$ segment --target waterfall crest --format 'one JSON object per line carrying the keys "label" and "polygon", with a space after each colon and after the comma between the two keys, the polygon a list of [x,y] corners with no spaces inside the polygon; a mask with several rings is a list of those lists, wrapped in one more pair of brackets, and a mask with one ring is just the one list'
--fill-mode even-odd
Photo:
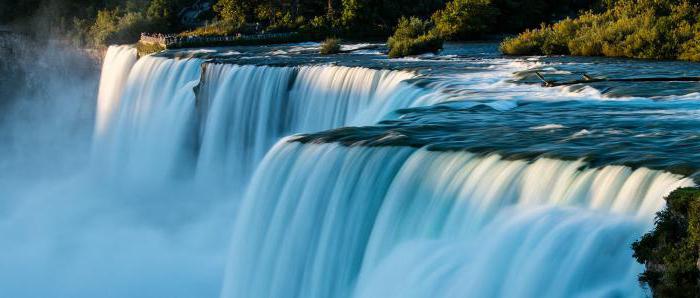
{"label": "waterfall crest", "polygon": [[114,116],[107,135],[96,140],[100,149],[99,156],[100,167],[113,175],[121,175],[138,180],[148,180],[161,181],[177,176],[188,175],[196,149],[196,130],[195,95],[193,89],[199,83],[201,59],[174,59],[146,56],[136,62],[130,72],[120,98],[119,107]]}
{"label": "waterfall crest", "polygon": [[385,116],[373,113],[370,106],[385,104],[385,100],[399,85],[401,81],[413,75],[407,72],[331,66],[272,67],[266,66],[216,64],[206,64],[198,96],[202,109],[201,150],[199,155],[197,176],[206,180],[221,179],[242,183],[273,144],[283,136],[299,132],[323,130],[355,123],[371,124]]}
{"label": "waterfall crest", "polygon": [[[577,279],[586,284],[586,290],[599,290],[607,293],[639,291],[634,280],[639,268],[630,256],[629,242],[645,229],[663,202],[662,197],[675,188],[692,184],[692,180],[664,172],[615,166],[589,168],[581,161],[565,161],[542,158],[532,162],[505,160],[497,155],[482,156],[464,152],[439,152],[401,147],[346,147],[335,144],[301,144],[282,141],[272,149],[257,171],[236,217],[230,260],[221,297],[402,297],[406,293],[426,294],[433,290],[419,287],[436,278],[454,282],[440,289],[456,289],[452,295],[457,295],[461,281],[467,280],[483,287],[475,296],[508,296],[510,292],[498,292],[499,285],[518,283],[531,298],[542,292],[534,283],[530,289],[526,274],[487,275],[488,265],[505,269],[528,265],[532,275],[555,277],[564,260],[581,263],[576,272],[561,283],[563,288],[550,289],[552,297],[582,295]],[[618,241],[606,262],[594,261],[605,241]],[[428,279],[422,283],[408,284],[400,281],[407,273],[409,278]],[[562,254],[562,258],[545,259],[546,253]],[[393,284],[384,282],[384,275],[397,278]],[[552,240],[561,235],[572,242]],[[596,250],[577,251],[580,245]],[[447,256],[459,261],[440,262]],[[512,209],[525,210],[515,217]],[[537,263],[528,258],[540,255]],[[446,256],[440,246],[452,253]],[[477,245],[479,249],[460,249]],[[614,275],[624,273],[624,278]]]}
{"label": "waterfall crest", "polygon": [[133,47],[110,47],[106,60],[100,94],[100,105],[95,146],[100,161],[99,168],[115,174],[159,180],[175,177],[196,177],[201,181],[215,181],[233,183],[234,188],[243,187],[255,167],[270,147],[283,136],[300,132],[313,132],[351,124],[371,124],[385,117],[386,106],[394,106],[389,95],[401,86],[402,81],[415,76],[410,72],[324,65],[318,66],[279,67],[212,63],[199,59],[172,59],[147,55],[136,61]]}
{"label": "waterfall crest", "polygon": [[107,51],[103,64],[98,94],[95,130],[96,137],[100,137],[106,132],[108,124],[112,122],[112,117],[119,104],[124,87],[130,71],[137,59],[137,53],[136,49],[130,46],[110,46]]}

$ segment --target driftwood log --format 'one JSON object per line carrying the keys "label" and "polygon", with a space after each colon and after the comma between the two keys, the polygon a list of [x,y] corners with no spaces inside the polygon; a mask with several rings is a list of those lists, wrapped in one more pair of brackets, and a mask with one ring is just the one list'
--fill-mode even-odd
{"label": "driftwood log", "polygon": [[583,79],[579,80],[566,81],[560,82],[554,81],[550,81],[546,80],[544,76],[538,72],[535,72],[536,76],[543,82],[542,86],[546,87],[565,86],[567,85],[584,84],[600,82],[700,82],[700,77],[651,77],[629,78],[594,78],[586,74],[582,75]]}

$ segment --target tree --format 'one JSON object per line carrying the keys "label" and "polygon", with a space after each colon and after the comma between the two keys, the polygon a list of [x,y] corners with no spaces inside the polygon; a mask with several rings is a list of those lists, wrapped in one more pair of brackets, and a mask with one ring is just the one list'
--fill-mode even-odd
{"label": "tree", "polygon": [[493,32],[497,17],[500,11],[492,5],[491,0],[455,0],[448,3],[444,9],[436,12],[432,18],[435,24],[437,32],[442,36],[446,38],[457,39],[473,39],[481,36],[486,33]]}
{"label": "tree", "polygon": [[151,0],[147,9],[147,13],[146,14],[148,18],[155,19],[162,19],[167,20],[171,19],[175,16],[174,7],[172,1],[164,0]]}
{"label": "tree", "polygon": [[214,6],[213,8],[216,13],[221,21],[231,25],[241,26],[245,24],[246,18],[246,12],[249,8],[247,2],[243,0],[219,0]]}
{"label": "tree", "polygon": [[162,31],[169,31],[176,27],[177,22],[177,16],[175,4],[172,0],[151,0],[146,10],[146,16],[148,20],[153,24],[153,28]]}

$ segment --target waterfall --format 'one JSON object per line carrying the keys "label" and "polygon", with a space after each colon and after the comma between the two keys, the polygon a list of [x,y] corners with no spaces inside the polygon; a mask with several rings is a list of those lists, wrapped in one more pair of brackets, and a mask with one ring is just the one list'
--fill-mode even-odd
{"label": "waterfall", "polygon": [[196,149],[196,130],[195,95],[193,89],[199,82],[201,59],[174,59],[146,56],[138,60],[129,72],[128,78],[121,93],[119,107],[112,117],[109,130],[104,137],[98,138],[100,167],[113,175],[120,175],[137,181],[144,180],[162,181],[170,178],[190,175],[189,171],[193,166],[192,158]]}
{"label": "waterfall", "polygon": [[392,95],[407,87],[402,82],[407,79],[412,78],[414,74],[403,71],[377,70],[359,67],[325,66],[304,66],[299,68],[299,73],[294,85],[290,91],[290,116],[292,120],[292,132],[306,132],[323,130],[346,125],[369,125],[381,120],[395,109],[388,109],[384,107],[410,107],[412,97],[408,98],[406,103],[396,103],[396,99]]}
{"label": "waterfall", "polygon": [[112,115],[119,105],[123,89],[131,69],[136,62],[137,57],[137,53],[136,49],[129,46],[110,46],[107,51],[103,64],[99,89],[97,104],[95,131],[95,135],[98,137],[104,134],[107,129],[107,125],[112,122]]}
{"label": "waterfall", "polygon": [[162,181],[176,177],[196,177],[201,181],[218,181],[227,187],[243,187],[249,176],[270,147],[283,136],[299,132],[313,132],[351,124],[371,124],[382,119],[386,114],[376,114],[388,110],[383,106],[396,106],[389,95],[401,87],[404,80],[415,76],[409,72],[325,65],[315,66],[281,67],[211,63],[198,59],[173,59],[146,55],[134,63],[135,52],[131,47],[110,47],[105,63],[100,92],[100,104],[95,145],[99,169],[112,174],[135,178]]}
{"label": "waterfall", "polygon": [[243,176],[251,172],[257,161],[261,159],[269,147],[286,131],[288,126],[284,111],[289,99],[288,93],[289,85],[293,82],[295,72],[293,68],[285,68],[261,66],[245,66],[221,64],[210,64],[205,67],[204,80],[198,95],[205,114],[201,129],[201,150],[198,158],[197,173],[200,178],[206,180],[218,179],[242,183]]}
{"label": "waterfall", "polygon": [[630,242],[649,226],[654,213],[663,205],[662,197],[677,187],[693,184],[691,180],[676,175],[644,168],[633,169],[621,166],[589,167],[583,161],[565,161],[543,158],[530,162],[504,159],[497,155],[478,155],[465,152],[440,152],[402,147],[346,147],[335,144],[302,144],[283,140],[271,150],[256,172],[237,214],[222,297],[389,297],[462,296],[466,294],[477,297],[548,297],[642,295],[635,279],[641,268],[631,257]]}
{"label": "waterfall", "polygon": [[338,127],[370,125],[394,117],[395,110],[454,100],[466,100],[469,106],[484,104],[501,111],[518,106],[515,102],[475,98],[479,94],[450,85],[425,87],[412,72],[326,65],[288,66],[233,65],[200,59],[146,56],[136,61],[133,48],[111,47],[104,65],[95,136],[96,169],[115,177],[145,183],[194,180],[230,193],[245,193],[236,204],[230,252],[221,297],[391,297],[458,296],[493,297],[643,296],[635,280],[642,267],[634,262],[628,245],[650,226],[654,213],[663,206],[662,197],[677,187],[693,185],[692,180],[662,171],[613,165],[594,167],[581,160],[508,160],[497,154],[480,155],[462,151],[432,151],[426,148],[344,146],[336,144],[299,143],[282,137],[301,132],[316,132]]}
{"label": "waterfall", "polygon": [[399,71],[377,70],[355,67],[325,66],[275,67],[266,66],[215,64],[206,64],[198,96],[204,114],[201,131],[201,150],[199,155],[197,175],[205,180],[220,179],[242,183],[273,144],[283,136],[300,132],[320,131],[353,123],[371,124],[385,116],[374,113],[371,107],[386,104],[386,98],[397,89],[403,80],[412,77],[411,73]]}

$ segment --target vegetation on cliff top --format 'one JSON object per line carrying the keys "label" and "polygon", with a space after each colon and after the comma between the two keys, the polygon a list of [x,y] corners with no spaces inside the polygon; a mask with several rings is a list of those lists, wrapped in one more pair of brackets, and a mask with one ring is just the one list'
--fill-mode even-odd
{"label": "vegetation on cliff top", "polygon": [[[517,32],[544,22],[551,22],[564,16],[573,15],[580,9],[590,6],[590,1],[538,0],[408,0],[310,0],[288,1],[220,0],[27,0],[10,2],[0,7],[0,22],[22,23],[36,32],[42,32],[48,28],[70,38],[79,46],[101,46],[113,43],[132,43],[138,40],[141,32],[178,33],[186,36],[197,35],[228,35],[238,33],[246,34],[264,32],[276,33],[285,32],[314,32],[313,36],[334,36],[350,39],[384,39],[391,35],[402,17],[409,19],[413,17],[428,21],[435,29],[430,36],[451,39],[466,39],[479,38],[485,34],[505,32]],[[504,16],[499,22],[495,22],[495,16]],[[37,20],[41,20],[40,26],[34,26]],[[187,15],[195,7],[196,13]],[[37,16],[32,19],[26,16]]]}
{"label": "vegetation on cliff top", "polygon": [[640,282],[649,285],[655,297],[695,297],[700,291],[700,273],[698,266],[700,243],[700,188],[682,188],[676,190],[666,197],[667,205],[665,209],[657,213],[654,230],[646,234],[639,240],[632,245],[634,256],[638,262],[645,264],[646,269],[639,277]]}
{"label": "vegetation on cliff top", "polygon": [[568,18],[549,26],[544,25],[537,29],[528,30],[513,38],[506,39],[500,46],[504,54],[521,55],[553,55],[560,54],[571,55],[624,57],[662,59],[678,59],[694,61],[700,61],[700,7],[697,2],[686,0],[618,0],[610,3],[605,11],[599,13],[587,12],[574,19]]}

